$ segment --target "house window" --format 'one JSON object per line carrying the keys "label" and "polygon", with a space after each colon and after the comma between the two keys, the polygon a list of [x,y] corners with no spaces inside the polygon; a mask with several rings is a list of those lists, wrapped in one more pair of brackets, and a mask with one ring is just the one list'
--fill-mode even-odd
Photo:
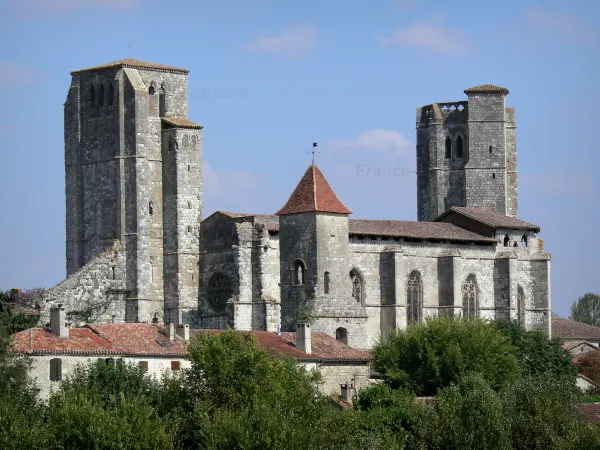
{"label": "house window", "polygon": [[149,369],[148,361],[140,361],[138,364],[140,368],[143,373],[147,373]]}
{"label": "house window", "polygon": [[449,137],[447,137],[445,141],[445,157],[446,159],[450,159],[451,157],[451,151],[452,145],[451,138]]}
{"label": "house window", "polygon": [[299,286],[304,285],[305,281],[305,267],[304,263],[300,260],[296,260],[294,263],[294,285]]}
{"label": "house window", "polygon": [[348,333],[346,328],[341,327],[337,329],[336,330],[336,340],[346,345],[348,345]]}
{"label": "house window", "polygon": [[478,301],[478,288],[476,278],[474,274],[469,274],[465,280],[462,286],[463,306],[463,316],[467,318],[472,318],[477,317],[478,313],[479,306]]}
{"label": "house window", "polygon": [[325,294],[329,294],[330,292],[330,274],[329,272],[325,272],[324,275],[324,292]]}
{"label": "house window", "polygon": [[113,358],[106,358],[105,361],[106,365],[115,365],[115,359]]}
{"label": "house window", "polygon": [[462,136],[458,136],[456,142],[456,157],[459,158],[463,158],[463,140]]}
{"label": "house window", "polygon": [[174,371],[179,371],[180,369],[180,361],[171,361],[171,370]]}
{"label": "house window", "polygon": [[54,358],[50,360],[49,365],[49,372],[50,380],[54,382],[59,382],[62,378],[62,360],[59,358]]}
{"label": "house window", "polygon": [[419,271],[412,271],[409,276],[407,286],[407,324],[410,325],[421,322],[423,300],[423,289],[421,277]]}
{"label": "house window", "polygon": [[361,275],[356,268],[350,271],[350,276],[352,287],[352,297],[358,302],[362,304],[364,297],[364,283],[363,279]]}

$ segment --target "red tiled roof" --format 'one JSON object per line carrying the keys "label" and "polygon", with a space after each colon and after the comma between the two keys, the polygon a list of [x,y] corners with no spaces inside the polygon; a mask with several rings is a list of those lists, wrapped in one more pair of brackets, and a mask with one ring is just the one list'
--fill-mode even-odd
{"label": "red tiled roof", "polygon": [[99,70],[103,69],[125,67],[130,68],[153,69],[163,70],[173,72],[179,72],[185,74],[189,73],[189,70],[172,66],[169,66],[140,60],[133,58],[127,58],[115,61],[85,68],[72,71],[71,74],[73,75],[89,71]]}
{"label": "red tiled roof", "polygon": [[493,228],[501,228],[516,229],[531,230],[537,232],[541,229],[536,225],[525,222],[519,219],[503,215],[486,209],[462,207],[453,206],[434,220],[438,222],[452,213],[457,213],[485,224]]}
{"label": "red tiled roof", "polygon": [[600,342],[600,327],[598,327],[582,323],[567,319],[556,317],[552,317],[552,336],[564,340],[574,340],[581,341]]}
{"label": "red tiled roof", "polygon": [[576,406],[579,410],[589,422],[596,425],[600,424],[600,403],[584,403]]}
{"label": "red tiled roof", "polygon": [[[443,222],[428,222],[393,220],[349,219],[349,235],[379,236],[386,237],[399,237],[421,239],[433,239],[464,242],[477,242],[494,243],[498,241],[494,238],[485,237],[452,224]],[[279,221],[278,217],[274,215],[242,213],[220,212],[230,218],[254,218],[257,223],[264,223],[269,231],[279,231]]]}
{"label": "red tiled roof", "polygon": [[[59,338],[47,330],[39,328],[31,329],[31,346],[30,342],[30,330],[21,331],[14,336],[13,349],[19,352],[43,354],[104,354],[150,356],[170,356],[185,357],[187,353],[187,344],[179,337],[172,341],[168,340],[164,325],[141,323],[118,323],[114,324],[90,324],[84,328],[73,328],[69,330],[70,334],[69,338]],[[295,333],[284,333],[280,335],[266,331],[238,332],[241,333],[251,333],[257,340],[259,347],[268,352],[306,361],[316,360],[333,361],[368,361],[372,358],[369,353],[346,346],[325,333],[312,332],[312,353],[308,354],[295,347]],[[201,333],[219,334],[222,330],[206,330],[194,329],[189,331],[192,338]]]}
{"label": "red tiled roof", "polygon": [[476,93],[499,93],[507,95],[510,92],[506,88],[491,84],[484,84],[465,89],[464,92],[465,94]]}
{"label": "red tiled roof", "polygon": [[276,215],[301,213],[306,212],[325,212],[345,214],[351,214],[351,211],[342,204],[320,170],[316,165],[311,164],[296,187],[285,206],[276,213]]}
{"label": "red tiled roof", "polygon": [[86,328],[74,328],[69,330],[69,338],[60,338],[45,329],[39,328],[34,328],[14,334],[13,347],[14,351],[29,353],[52,353],[75,354],[96,354],[119,353],[119,350],[111,342],[96,334],[93,330]]}
{"label": "red tiled roof", "polygon": [[160,120],[165,123],[171,126],[178,128],[201,129],[203,128],[203,126],[189,120],[185,118],[176,116],[170,117],[164,117]]}

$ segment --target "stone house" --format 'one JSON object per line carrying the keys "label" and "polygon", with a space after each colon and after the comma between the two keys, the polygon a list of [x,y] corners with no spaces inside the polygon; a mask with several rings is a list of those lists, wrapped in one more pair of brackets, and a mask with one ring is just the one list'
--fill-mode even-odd
{"label": "stone house", "polygon": [[[14,334],[13,349],[21,354],[29,355],[32,360],[32,374],[43,398],[47,397],[76,366],[100,359],[112,364],[120,363],[137,364],[149,375],[159,377],[166,372],[174,372],[190,367],[190,362],[187,358],[187,345],[200,333],[219,333],[219,330],[206,330],[190,329],[188,325],[135,323],[117,323],[89,324],[81,328],[66,327],[65,310],[57,307],[52,309],[50,329],[34,328]],[[308,370],[317,370],[322,376],[322,393],[353,396],[362,388],[371,383],[370,353],[351,348],[323,333],[313,333],[309,325],[301,325],[296,333],[251,332],[258,342],[259,347],[272,354],[295,359]]]}

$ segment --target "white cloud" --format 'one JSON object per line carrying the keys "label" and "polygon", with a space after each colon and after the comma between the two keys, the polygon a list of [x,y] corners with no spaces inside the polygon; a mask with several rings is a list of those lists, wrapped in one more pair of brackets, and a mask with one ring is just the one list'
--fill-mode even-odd
{"label": "white cloud", "polygon": [[459,56],[464,56],[471,52],[471,43],[462,30],[446,26],[444,22],[445,15],[438,14],[431,17],[428,21],[416,22],[406,27],[401,27],[397,29],[389,35],[380,38],[380,43],[390,45],[397,44],[422,49],[431,52]]}
{"label": "white cloud", "polygon": [[296,26],[277,35],[271,36],[262,35],[252,39],[244,45],[245,50],[287,55],[290,56],[303,56],[309,53],[315,46],[317,42],[317,29],[313,26]]}
{"label": "white cloud", "polygon": [[9,0],[10,4],[15,11],[21,15],[36,15],[42,13],[64,13],[85,7],[93,6],[120,9],[132,9],[138,5],[138,0]]}
{"label": "white cloud", "polygon": [[583,18],[564,11],[554,12],[537,7],[531,8],[527,11],[527,18],[530,23],[538,28],[545,30],[558,32],[565,38],[579,43],[588,44],[594,43],[597,38],[597,30],[588,22]]}
{"label": "white cloud", "polygon": [[379,128],[361,133],[355,139],[345,140],[334,140],[329,143],[327,147],[334,149],[360,149],[372,151],[388,151],[401,153],[408,148],[410,144],[407,138],[398,131],[394,130],[387,130]]}
{"label": "white cloud", "polygon": [[16,62],[4,61],[6,62],[0,62],[0,89],[10,87],[27,85],[39,82],[41,79],[40,74],[34,69]]}

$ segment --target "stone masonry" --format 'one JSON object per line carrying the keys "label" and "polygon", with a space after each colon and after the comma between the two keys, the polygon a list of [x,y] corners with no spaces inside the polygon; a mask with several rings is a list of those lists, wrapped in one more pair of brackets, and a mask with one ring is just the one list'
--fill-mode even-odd
{"label": "stone masonry", "polygon": [[505,107],[506,89],[488,84],[465,90],[469,102],[436,103],[417,109],[417,166],[418,202],[417,221],[391,221],[349,218],[351,212],[342,204],[318,167],[311,163],[285,206],[275,214],[245,214],[219,211],[202,219],[202,126],[187,120],[187,70],[129,59],[73,72],[65,108],[66,232],[67,279],[48,291],[47,309],[60,302],[69,313],[82,315],[94,321],[187,323],[202,328],[279,331],[294,331],[298,322],[312,322],[312,327],[356,348],[369,348],[388,336],[389,331],[438,315],[517,319],[526,327],[551,331],[550,257],[538,236],[540,228],[517,218],[516,134],[513,109]]}

